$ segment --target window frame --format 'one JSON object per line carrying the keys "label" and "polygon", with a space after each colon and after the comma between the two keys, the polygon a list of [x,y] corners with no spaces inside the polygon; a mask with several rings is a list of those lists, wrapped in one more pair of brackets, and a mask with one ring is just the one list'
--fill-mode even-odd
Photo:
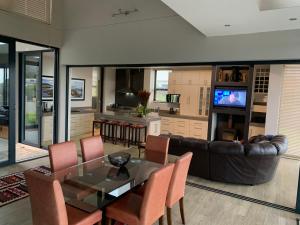
{"label": "window frame", "polygon": [[[162,70],[156,69],[155,72],[154,87],[154,96],[153,98],[154,102],[165,103],[167,102],[165,98],[165,101],[158,101],[156,98],[156,92],[159,91],[167,91],[168,93],[168,88],[165,89],[163,88],[157,88],[157,71],[162,71],[167,70],[169,69],[160,69]],[[169,80],[168,81],[168,86],[169,88]],[[167,78],[169,79],[169,77]]]}

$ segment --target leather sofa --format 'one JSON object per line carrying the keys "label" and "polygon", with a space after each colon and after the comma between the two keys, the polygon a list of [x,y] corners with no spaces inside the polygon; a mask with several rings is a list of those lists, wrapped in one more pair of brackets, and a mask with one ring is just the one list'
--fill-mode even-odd
{"label": "leather sofa", "polygon": [[190,175],[221,182],[240,184],[252,185],[264,183],[270,181],[274,176],[281,155],[287,151],[287,138],[281,134],[276,136],[257,136],[250,138],[248,144],[243,144],[234,142],[216,141],[210,142],[203,140],[192,138],[185,138],[181,136],[170,136],[169,150],[169,154],[175,155],[179,156],[189,151],[193,152],[193,156],[189,171]]}

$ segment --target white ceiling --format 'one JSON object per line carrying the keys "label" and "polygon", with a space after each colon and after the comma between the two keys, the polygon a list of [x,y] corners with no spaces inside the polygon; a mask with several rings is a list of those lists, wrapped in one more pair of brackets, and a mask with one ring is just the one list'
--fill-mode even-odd
{"label": "white ceiling", "polygon": [[[163,2],[191,24],[206,36],[217,36],[241,34],[255,33],[272,31],[300,29],[300,0],[183,0],[160,0]],[[289,18],[298,18],[294,21],[290,21]],[[231,27],[225,27],[224,24],[229,24]]]}

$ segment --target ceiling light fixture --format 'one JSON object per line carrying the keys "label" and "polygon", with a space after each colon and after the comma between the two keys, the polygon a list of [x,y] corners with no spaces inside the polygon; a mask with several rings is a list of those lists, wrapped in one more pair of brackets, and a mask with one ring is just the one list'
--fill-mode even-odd
{"label": "ceiling light fixture", "polygon": [[288,19],[291,21],[296,21],[298,19],[294,17],[293,17]]}
{"label": "ceiling light fixture", "polygon": [[231,27],[231,24],[225,24],[224,27]]}
{"label": "ceiling light fixture", "polygon": [[119,9],[118,12],[112,14],[112,17],[120,16],[122,15],[127,16],[133,13],[139,12],[138,11],[138,9],[136,8],[132,10]]}

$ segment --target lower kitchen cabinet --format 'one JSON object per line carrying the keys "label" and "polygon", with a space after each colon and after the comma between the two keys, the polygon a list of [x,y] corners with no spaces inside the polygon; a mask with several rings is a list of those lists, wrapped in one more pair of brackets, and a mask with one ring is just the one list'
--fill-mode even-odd
{"label": "lower kitchen cabinet", "polygon": [[261,135],[265,135],[265,127],[261,127],[250,125],[249,128],[249,138],[253,136]]}
{"label": "lower kitchen cabinet", "polygon": [[201,139],[207,139],[208,127],[208,123],[207,121],[203,121],[187,119],[176,118],[168,117],[161,117],[161,133],[164,134],[169,134],[180,135],[186,137],[191,137]]}

